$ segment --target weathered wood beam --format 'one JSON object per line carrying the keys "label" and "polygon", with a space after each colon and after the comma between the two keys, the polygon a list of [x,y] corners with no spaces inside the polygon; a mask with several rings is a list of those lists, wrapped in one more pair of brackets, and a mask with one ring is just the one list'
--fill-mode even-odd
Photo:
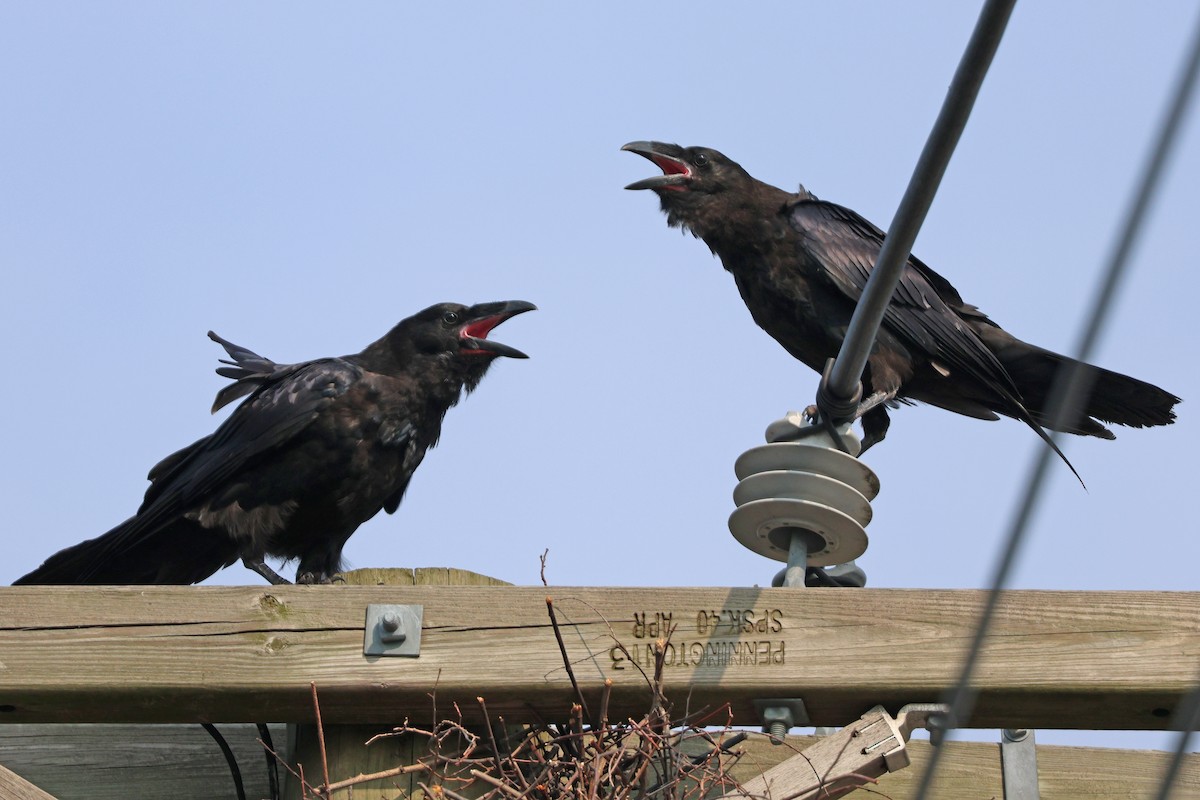
{"label": "weathered wood beam", "polygon": [[[0,725],[0,762],[60,798],[86,797],[90,800],[121,800],[132,797],[169,797],[181,800],[230,796],[228,768],[212,740],[196,726],[75,725]],[[1152,751],[1038,745],[1040,796],[1060,800],[1123,800],[1153,797],[1170,754]],[[949,742],[930,800],[1003,797],[998,744],[974,742]],[[742,784],[819,740],[811,736],[788,737],[786,745],[777,748],[758,735],[734,749],[743,753],[731,772]],[[266,779],[253,725],[228,725],[221,728],[238,757],[249,798],[266,797]],[[909,768],[882,776],[874,795],[861,791],[851,797],[890,797],[896,800],[912,797],[929,755],[929,743],[915,740],[907,745],[913,762]],[[1173,797],[1200,797],[1200,754],[1187,755]],[[365,747],[366,736],[356,741],[383,768],[411,758],[394,752],[395,739]],[[22,797],[9,791],[0,772],[0,797]],[[320,770],[316,761],[305,760],[307,775]],[[283,731],[272,726],[277,745],[283,747]],[[44,793],[31,798],[45,800],[51,796]],[[355,798],[370,788],[359,786]]]}
{"label": "weathered wood beam", "polygon": [[7,768],[0,766],[0,796],[8,800],[55,800],[54,796],[51,795]]}
{"label": "weathered wood beam", "polygon": [[[234,786],[227,762],[213,739],[198,725],[58,724],[54,725],[0,725],[0,762],[42,789],[63,800],[82,798],[89,800],[127,800],[131,798],[234,798]],[[254,725],[239,724],[218,726],[238,761],[247,798],[268,798],[268,776],[264,750],[258,742],[259,733]],[[287,745],[286,725],[271,725],[273,744],[285,758]],[[0,798],[10,798],[0,781]]]}
{"label": "weathered wood beam", "polygon": [[[1162,752],[1101,748],[1037,745],[1039,796],[1056,800],[1123,800],[1155,797],[1171,754]],[[972,742],[948,742],[928,800],[962,800],[966,798],[1004,798],[999,744]],[[849,798],[889,798],[903,800],[914,797],[930,756],[931,747],[927,741],[912,741],[907,746],[912,762],[907,768],[880,776],[878,785],[852,792]],[[789,737],[785,747],[773,747],[762,738],[753,739],[740,748],[746,752],[733,770],[734,777],[744,784],[819,740],[815,736]],[[1178,798],[1200,797],[1200,754],[1187,755],[1171,796]]]}
{"label": "weathered wood beam", "polygon": [[[308,721],[312,716],[309,681],[318,683],[326,723],[386,723],[430,717],[435,689],[438,713],[450,713],[455,702],[469,715],[482,694],[492,710],[513,723],[537,714],[560,718],[574,697],[546,614],[545,597],[552,594],[576,675],[587,697],[595,697],[604,678],[613,679],[612,713],[643,713],[649,699],[642,670],[653,662],[654,642],[673,626],[665,668],[667,694],[682,709],[715,708],[728,701],[738,724],[754,724],[753,699],[772,696],[803,697],[813,724],[842,725],[878,702],[895,712],[904,703],[936,701],[956,676],[984,597],[977,591],[779,589],[418,586],[334,586],[316,587],[0,587],[0,722],[63,722]],[[1165,727],[1176,702],[1194,683],[1200,658],[1200,593],[1016,591],[1005,596],[977,676],[976,727],[1153,729]],[[369,603],[419,604],[425,607],[420,658],[363,657],[364,610]]]}

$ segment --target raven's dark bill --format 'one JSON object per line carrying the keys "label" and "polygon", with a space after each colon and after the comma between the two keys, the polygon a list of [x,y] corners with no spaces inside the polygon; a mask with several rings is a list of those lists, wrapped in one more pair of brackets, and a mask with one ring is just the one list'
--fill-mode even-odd
{"label": "raven's dark bill", "polygon": [[651,189],[662,190],[685,191],[692,174],[691,168],[682,158],[682,149],[674,145],[665,146],[660,143],[645,141],[636,141],[624,145],[621,149],[639,154],[656,164],[665,174],[634,182],[624,187],[629,190]]}
{"label": "raven's dark bill", "polygon": [[487,339],[488,334],[496,327],[505,321],[521,313],[536,310],[536,305],[524,301],[508,301],[499,303],[480,304],[473,307],[473,311],[481,315],[467,321],[460,331],[462,354],[477,355],[506,356],[513,358],[529,358],[526,354],[510,346]]}

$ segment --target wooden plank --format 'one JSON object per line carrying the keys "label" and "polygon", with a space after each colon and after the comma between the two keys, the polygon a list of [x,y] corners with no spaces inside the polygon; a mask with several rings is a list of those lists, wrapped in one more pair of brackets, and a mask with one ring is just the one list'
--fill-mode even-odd
{"label": "wooden plank", "polygon": [[413,586],[430,585],[453,586],[512,586],[509,582],[464,569],[445,567],[423,567],[419,568],[360,568],[340,574],[341,583],[360,586]]}
{"label": "wooden plank", "polygon": [[0,796],[6,800],[56,800],[56,798],[5,767],[0,765]]}
{"label": "wooden plank", "polygon": [[[319,685],[328,722],[381,723],[428,718],[435,686],[440,710],[455,702],[470,715],[480,694],[512,723],[539,713],[557,718],[573,697],[546,614],[544,588],[464,586],[332,586],[261,587],[0,587],[0,722],[309,721],[309,681]],[[653,661],[653,644],[667,625],[675,626],[665,668],[668,697],[693,709],[731,702],[737,724],[755,724],[752,699],[767,696],[803,697],[814,724],[841,725],[879,702],[894,712],[905,703],[935,701],[955,678],[983,601],[979,591],[556,587],[551,589],[575,672],[586,693],[595,697],[604,678],[614,680],[613,713],[642,713],[648,700],[642,668]],[[979,699],[972,725],[982,727],[1156,729],[1164,727],[1176,702],[1193,685],[1200,656],[1200,593],[1021,591],[1006,594],[978,672]],[[362,656],[364,612],[369,602],[423,605],[422,655],[415,659]]]}
{"label": "wooden plank", "polygon": [[[233,783],[227,763],[214,740],[198,725],[65,724],[61,725],[0,725],[0,762],[62,800],[126,800],[130,798],[185,798],[234,797]],[[269,797],[265,755],[257,741],[258,731],[254,725],[235,724],[218,726],[237,759],[248,798]],[[271,725],[271,732],[275,747],[286,750],[287,740],[285,725]],[[10,797],[0,788],[0,797]]]}
{"label": "wooden plank", "polygon": [[[209,737],[196,726],[128,725],[0,725],[0,761],[62,800],[124,800],[131,797],[172,797],[180,800],[232,796],[226,764]],[[1042,797],[1058,800],[1123,800],[1152,797],[1169,756],[1162,752],[1038,745],[1039,781]],[[951,742],[942,760],[931,800],[1002,797],[998,744]],[[764,737],[756,736],[735,749],[744,753],[731,772],[741,782],[747,781],[818,740],[811,736],[788,737],[786,746],[772,747]],[[267,797],[266,777],[251,725],[221,726],[238,758],[249,798]],[[927,741],[910,742],[913,765],[905,770],[883,776],[875,790],[896,800],[912,797],[930,751]],[[1200,754],[1187,755],[1173,798],[1200,797]],[[391,740],[373,745],[376,768],[382,769],[412,760],[400,741]],[[53,797],[45,793],[22,796],[9,789],[0,773],[0,797],[42,800]],[[277,745],[283,747],[281,727],[271,726]],[[320,765],[305,760],[306,773],[311,777]],[[851,797],[881,797],[861,791]],[[356,799],[366,787],[355,790]]]}
{"label": "wooden plank", "polygon": [[[1170,757],[1166,752],[1038,745],[1037,752],[1040,796],[1049,800],[1125,800],[1154,797]],[[968,742],[949,742],[940,762],[937,778],[927,800],[962,800],[966,798],[1002,798],[1004,794],[1000,767],[999,744]],[[927,741],[912,741],[908,746],[913,764],[906,769],[883,775],[876,786],[858,790],[846,797],[863,799],[889,797],[893,800],[904,800],[915,796],[918,783],[927,765],[931,748]],[[786,746],[774,747],[763,737],[755,737],[740,748],[745,753],[731,772],[743,784],[817,741],[817,736],[788,737]],[[1200,797],[1200,755],[1189,754],[1171,795],[1181,799]]]}
{"label": "wooden plank", "polygon": [[[428,747],[411,735],[385,737],[366,744],[378,734],[391,732],[393,725],[329,724],[324,726],[325,759],[331,784],[365,775],[376,774],[399,766],[413,764],[417,758],[428,755]],[[507,582],[474,572],[452,568],[388,569],[358,569],[342,575],[344,584],[360,586],[509,586]],[[291,763],[305,765],[305,781],[311,786],[320,786],[323,781],[321,752],[316,724],[289,725],[293,751],[290,757]],[[389,800],[398,796],[416,799],[424,796],[418,782],[429,779],[423,774],[410,773],[358,784],[353,787],[354,800]],[[298,800],[304,795],[297,776],[290,773],[286,777],[283,796],[285,800]],[[394,724],[402,723],[404,719],[395,719]],[[431,728],[437,721],[428,719]]]}

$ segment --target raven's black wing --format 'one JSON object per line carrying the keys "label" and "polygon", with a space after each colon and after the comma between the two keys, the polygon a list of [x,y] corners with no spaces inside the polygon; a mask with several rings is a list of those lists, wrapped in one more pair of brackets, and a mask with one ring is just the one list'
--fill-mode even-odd
{"label": "raven's black wing", "polygon": [[[272,379],[256,375],[257,388],[214,433],[167,457],[150,471],[151,484],[137,515],[114,532],[97,555],[108,555],[136,545],[185,512],[219,499],[241,471],[266,458],[279,457],[298,436],[362,377],[362,368],[342,359],[330,358],[288,365]],[[306,487],[299,485],[293,487],[298,497]]]}
{"label": "raven's black wing", "polygon": [[[966,374],[986,385],[1019,407],[1020,393],[1007,372],[992,352],[971,329],[964,316],[993,325],[981,312],[965,303],[951,284],[916,258],[910,256],[884,315],[884,325],[907,344],[920,350],[952,372]],[[858,303],[882,246],[885,233],[852,210],[824,201],[804,199],[792,203],[788,209],[792,224],[802,237],[802,245],[823,268],[825,277],[852,301]]]}
{"label": "raven's black wing", "polygon": [[207,337],[222,345],[232,360],[220,359],[222,363],[230,366],[216,368],[217,374],[235,381],[217,393],[211,410],[213,413],[238,398],[249,394],[258,388],[278,381],[313,362],[303,362],[295,364],[279,364],[248,349],[228,341],[210,330]]}
{"label": "raven's black wing", "polygon": [[[965,318],[991,325],[995,324],[973,306],[965,304],[953,285],[910,254],[885,312],[883,325],[909,345],[923,350],[935,363],[953,375],[957,372],[975,380],[1002,399],[1008,414],[1024,422],[1046,442],[1078,478],[1078,473],[1025,405],[1012,376],[970,326]],[[854,211],[835,204],[803,197],[788,205],[791,222],[814,260],[822,266],[825,277],[854,303],[859,302],[884,240],[884,232]]]}

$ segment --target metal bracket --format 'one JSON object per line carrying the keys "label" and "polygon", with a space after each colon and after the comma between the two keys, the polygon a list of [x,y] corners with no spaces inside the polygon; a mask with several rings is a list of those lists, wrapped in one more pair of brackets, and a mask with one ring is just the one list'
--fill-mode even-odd
{"label": "metal bracket", "polygon": [[364,655],[373,656],[390,656],[419,657],[423,614],[423,606],[415,605],[369,604],[366,609],[365,631],[363,650]]}
{"label": "metal bracket", "polygon": [[792,800],[815,800],[842,796],[886,772],[896,771],[910,765],[906,744],[914,728],[926,727],[931,719],[948,712],[948,707],[940,704],[910,704],[902,708],[893,719],[882,706],[877,706],[849,725],[826,737],[756,778],[744,783],[738,791],[725,795],[722,800],[737,798],[786,797]]}
{"label": "metal bracket", "polygon": [[1000,748],[1004,796],[1005,800],[1040,800],[1039,790],[1034,731],[1029,729],[1007,729],[1002,731]]}

